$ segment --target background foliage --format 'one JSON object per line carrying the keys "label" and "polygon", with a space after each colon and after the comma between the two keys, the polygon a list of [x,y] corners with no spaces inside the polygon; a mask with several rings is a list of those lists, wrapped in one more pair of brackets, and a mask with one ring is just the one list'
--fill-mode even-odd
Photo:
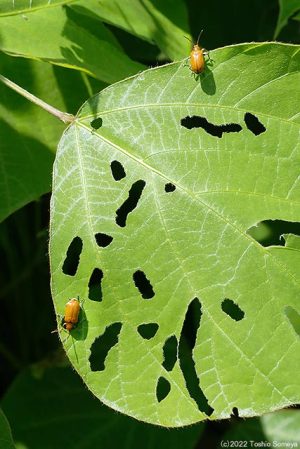
{"label": "background foliage", "polygon": [[[1,73],[44,100],[62,110],[74,113],[87,98],[109,84],[139,71],[144,67],[180,59],[189,53],[189,45],[182,35],[196,37],[200,29],[205,28],[202,44],[209,49],[239,42],[270,40],[274,37],[285,42],[300,43],[299,23],[300,7],[297,1],[254,0],[241,2],[237,0],[201,2],[195,0],[177,1],[130,1],[126,2],[90,1],[49,2],[40,0],[31,11],[28,2],[23,0],[13,10],[11,1],[2,1],[0,7],[0,55]],[[0,147],[2,175],[0,181],[0,215],[2,222],[0,231],[1,281],[0,363],[2,406],[9,419],[14,438],[31,448],[41,436],[46,440],[49,434],[49,448],[57,449],[58,442],[67,431],[66,427],[57,427],[57,433],[49,423],[54,415],[58,422],[76,411],[81,401],[72,395],[70,401],[64,401],[74,382],[74,390],[89,397],[84,404],[90,412],[96,404],[69,368],[54,368],[66,362],[60,353],[57,337],[49,332],[56,327],[49,289],[49,270],[47,254],[47,232],[52,163],[63,126],[54,118],[1,85],[0,126]],[[190,429],[176,430],[163,434],[153,426],[152,447],[156,447],[155,438],[160,442],[165,438],[164,447],[174,447],[173,431],[179,447],[196,447],[208,442],[217,448],[221,438],[239,439],[246,438],[273,439],[275,430],[297,422],[298,411],[277,413],[275,418],[239,422],[236,418],[222,423],[210,423]],[[118,443],[108,431],[105,437],[100,424],[104,419],[109,429],[120,417],[108,408],[103,415],[96,417],[87,411],[84,415],[97,422],[97,439],[107,438],[107,447],[138,447],[142,438],[137,427],[130,435],[131,442],[125,439]],[[27,396],[37,380],[41,389],[39,398],[50,394],[53,399],[53,407],[49,405],[49,417],[41,422],[37,402],[29,400],[25,423],[23,414],[12,413],[20,407],[20,398]],[[270,242],[275,234],[287,232],[282,225],[278,231],[267,224],[261,231],[259,238]],[[1,415],[1,434],[4,448],[12,446],[7,420]],[[84,440],[87,447],[93,447],[95,442],[92,436]],[[56,409],[57,403],[67,406],[61,416]],[[29,420],[36,429],[35,437],[25,429],[30,429]],[[85,425],[92,430],[96,426],[85,418]],[[72,447],[76,447],[76,440],[70,432]],[[56,381],[61,387],[60,392],[54,386]],[[291,422],[286,413],[294,413]],[[25,370],[35,362],[34,369]],[[82,426],[84,418],[78,417]]]}

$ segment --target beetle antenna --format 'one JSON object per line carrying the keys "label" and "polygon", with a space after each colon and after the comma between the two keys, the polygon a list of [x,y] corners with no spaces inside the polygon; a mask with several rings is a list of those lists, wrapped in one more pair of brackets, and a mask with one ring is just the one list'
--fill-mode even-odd
{"label": "beetle antenna", "polygon": [[199,42],[201,36],[203,32],[203,29],[202,29],[199,34],[197,40],[197,44],[198,46]]}
{"label": "beetle antenna", "polygon": [[189,37],[185,36],[184,37],[188,40],[193,44],[193,42]]}

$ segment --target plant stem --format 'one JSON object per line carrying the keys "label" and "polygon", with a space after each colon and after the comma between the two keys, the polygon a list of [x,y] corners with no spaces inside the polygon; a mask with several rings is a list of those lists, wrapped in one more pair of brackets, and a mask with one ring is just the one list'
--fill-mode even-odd
{"label": "plant stem", "polygon": [[75,117],[71,114],[60,111],[52,106],[43,101],[16,84],[2,75],[0,73],[0,81],[26,98],[30,101],[34,103],[42,108],[51,114],[55,116],[65,123],[69,123],[73,121]]}

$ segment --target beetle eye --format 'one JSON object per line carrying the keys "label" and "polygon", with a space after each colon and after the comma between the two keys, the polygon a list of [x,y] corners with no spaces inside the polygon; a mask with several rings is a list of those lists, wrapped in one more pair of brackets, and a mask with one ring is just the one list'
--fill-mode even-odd
{"label": "beetle eye", "polygon": [[68,324],[64,322],[63,324],[63,328],[66,329],[67,325]]}

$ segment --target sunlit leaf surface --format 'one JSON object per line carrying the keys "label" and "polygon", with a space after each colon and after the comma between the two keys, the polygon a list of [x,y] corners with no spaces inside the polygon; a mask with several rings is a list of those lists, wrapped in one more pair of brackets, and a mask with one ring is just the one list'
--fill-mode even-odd
{"label": "sunlit leaf surface", "polygon": [[299,357],[299,338],[295,324],[299,306],[299,237],[295,234],[286,237],[281,246],[264,247],[252,236],[250,228],[265,220],[300,221],[299,195],[300,65],[300,47],[273,43],[230,46],[211,53],[212,61],[199,77],[193,76],[184,62],[153,69],[109,87],[87,102],[61,139],[54,168],[50,246],[53,296],[57,313],[63,315],[67,299],[78,296],[84,302],[77,328],[71,331],[72,338],[66,339],[66,331],[60,329],[68,356],[90,390],[106,404],[117,410],[145,421],[166,426],[179,426],[206,419],[228,418],[234,411],[243,417],[257,415],[299,402],[299,381],[296,377]]}

